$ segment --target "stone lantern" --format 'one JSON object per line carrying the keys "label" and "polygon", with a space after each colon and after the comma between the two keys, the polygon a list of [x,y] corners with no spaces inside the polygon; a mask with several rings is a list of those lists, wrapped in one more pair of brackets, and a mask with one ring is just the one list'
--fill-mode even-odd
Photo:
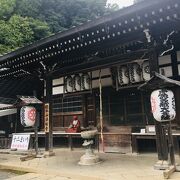
{"label": "stone lantern", "polygon": [[83,146],[84,146],[86,150],[85,149],[85,154],[83,156],[82,155],[78,164],[83,165],[92,165],[96,164],[100,162],[99,156],[95,154],[94,154],[92,146],[94,144],[94,140],[93,140],[97,134],[99,132],[96,130],[88,130],[90,131],[85,131],[81,132],[81,136],[84,140]]}

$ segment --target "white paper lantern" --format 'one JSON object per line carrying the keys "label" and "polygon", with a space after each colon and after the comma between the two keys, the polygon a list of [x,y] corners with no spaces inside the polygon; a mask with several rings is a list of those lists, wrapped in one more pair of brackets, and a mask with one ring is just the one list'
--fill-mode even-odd
{"label": "white paper lantern", "polygon": [[73,81],[71,76],[67,76],[69,77],[65,78],[65,91],[68,92],[73,92]]}
{"label": "white paper lantern", "polygon": [[124,66],[119,66],[118,69],[118,82],[120,85],[124,85],[129,84],[129,75],[127,66],[123,65]]}
{"label": "white paper lantern", "polygon": [[75,75],[73,79],[74,85],[73,87],[74,91],[80,91],[81,89],[81,79],[80,75],[76,74],[78,75]]}
{"label": "white paper lantern", "polygon": [[81,90],[89,90],[90,88],[90,75],[87,73],[83,74],[82,73],[81,80]]}
{"label": "white paper lantern", "polygon": [[161,122],[166,121],[170,121],[174,119],[176,115],[175,106],[175,100],[173,92],[169,90],[165,89],[160,89],[152,92],[151,97],[151,108],[153,115],[153,116],[157,121]]}
{"label": "white paper lantern", "polygon": [[25,127],[27,127],[34,126],[36,119],[36,109],[34,107],[28,106],[23,106],[20,111],[20,116],[21,124]]}
{"label": "white paper lantern", "polygon": [[142,65],[142,71],[143,79],[146,81],[150,80],[150,72],[149,61],[144,61]]}
{"label": "white paper lantern", "polygon": [[129,74],[130,82],[132,83],[136,83],[141,81],[141,69],[139,64],[137,63],[133,63],[129,65]]}

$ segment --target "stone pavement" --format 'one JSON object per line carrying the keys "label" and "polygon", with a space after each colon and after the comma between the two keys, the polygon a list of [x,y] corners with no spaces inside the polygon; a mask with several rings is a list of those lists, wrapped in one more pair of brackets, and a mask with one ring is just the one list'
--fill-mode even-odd
{"label": "stone pavement", "polygon": [[[30,160],[22,162],[19,158],[23,156],[19,154],[0,154],[0,168],[17,170],[21,171],[30,172],[30,173],[24,175],[18,176],[11,178],[11,180],[28,180],[33,179],[43,180],[47,179],[58,180],[65,180],[69,179],[74,180],[159,180],[163,179],[163,171],[153,169],[153,166],[157,160],[157,156],[155,153],[149,154],[141,154],[137,155],[129,154],[105,153],[98,153],[103,162],[93,166],[82,166],[78,165],[79,158],[84,154],[84,150],[80,149],[76,149],[72,151],[68,149],[64,148],[54,149],[55,156],[44,158],[37,158]],[[180,172],[175,172],[170,178],[180,180]],[[180,162],[179,157],[175,157],[178,164]]]}

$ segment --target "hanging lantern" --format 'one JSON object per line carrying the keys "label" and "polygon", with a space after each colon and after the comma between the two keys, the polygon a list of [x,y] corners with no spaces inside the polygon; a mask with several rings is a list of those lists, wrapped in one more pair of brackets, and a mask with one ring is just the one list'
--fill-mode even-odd
{"label": "hanging lantern", "polygon": [[83,74],[82,73],[81,80],[81,90],[86,90],[90,89],[90,75],[87,73]]}
{"label": "hanging lantern", "polygon": [[68,92],[73,92],[73,81],[71,76],[67,76],[69,77],[65,78],[65,91]]}
{"label": "hanging lantern", "polygon": [[21,124],[25,127],[27,127],[34,126],[36,118],[36,109],[34,107],[28,106],[23,106],[20,111],[20,116]]}
{"label": "hanging lantern", "polygon": [[133,63],[129,65],[129,74],[130,82],[132,83],[136,83],[141,81],[141,69],[139,64],[137,63]]}
{"label": "hanging lantern", "polygon": [[127,66],[123,65],[124,66],[119,66],[117,70],[118,70],[118,81],[120,85],[124,85],[129,84],[129,75]]}
{"label": "hanging lantern", "polygon": [[151,93],[151,109],[154,117],[157,121],[162,122],[166,121],[170,121],[174,119],[176,115],[175,106],[175,100],[173,92],[169,90],[165,89],[158,89],[160,90],[156,90]]}
{"label": "hanging lantern", "polygon": [[150,80],[150,72],[149,61],[144,61],[142,65],[142,72],[144,81],[146,81]]}
{"label": "hanging lantern", "polygon": [[81,79],[80,74],[79,76],[78,74],[74,76],[73,81],[74,83],[73,86],[74,84],[73,89],[75,91],[80,91],[81,89]]}

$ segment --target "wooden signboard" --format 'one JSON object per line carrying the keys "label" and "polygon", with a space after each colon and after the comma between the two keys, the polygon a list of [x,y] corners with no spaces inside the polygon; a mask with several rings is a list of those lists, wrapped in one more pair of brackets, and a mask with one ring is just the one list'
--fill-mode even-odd
{"label": "wooden signboard", "polygon": [[48,133],[49,131],[49,103],[46,103],[44,107],[44,129],[45,133]]}

